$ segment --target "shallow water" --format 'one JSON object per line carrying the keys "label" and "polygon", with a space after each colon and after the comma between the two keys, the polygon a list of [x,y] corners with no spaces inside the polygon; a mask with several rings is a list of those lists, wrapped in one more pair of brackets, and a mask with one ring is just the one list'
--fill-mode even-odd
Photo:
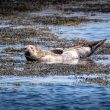
{"label": "shallow water", "polygon": [[75,14],[70,14],[69,13],[70,17],[75,16],[81,16],[93,19],[93,18],[95,19],[108,20],[104,22],[98,22],[96,23],[92,22],[80,24],[79,26],[50,26],[50,29],[61,37],[61,38],[72,39],[77,38],[75,39],[80,38],[82,38],[93,41],[93,40],[97,40],[107,38],[110,43],[110,25],[108,25],[110,22],[110,14],[98,13],[97,12],[95,16],[90,16],[89,13],[73,13]]}
{"label": "shallow water", "polygon": [[80,38],[79,39],[83,38],[89,40],[89,41],[98,40],[106,38],[108,39],[106,40],[110,42],[110,32],[109,34],[110,30],[110,25],[108,25],[110,22],[110,21],[108,22],[100,23],[96,23],[94,24],[93,22],[89,23],[82,24],[79,26],[50,26],[50,28],[52,31],[53,32],[60,36],[61,38],[72,39],[76,39]]}
{"label": "shallow water", "polygon": [[[107,42],[110,43],[110,13],[97,13],[93,16],[91,16],[91,13],[81,13],[83,12],[75,13],[62,13],[62,11],[48,10],[44,10],[40,12],[34,12],[23,14],[27,18],[21,17],[22,13],[18,18],[13,16],[11,19],[4,21],[0,20],[0,31],[3,36],[1,39],[2,41],[0,45],[0,74],[2,74],[0,77],[0,110],[22,110],[20,109],[27,110],[34,110],[38,109],[45,110],[89,110],[87,109],[94,110],[110,110],[110,55],[108,54],[97,55],[93,55],[91,59],[82,61],[76,60],[59,64],[47,64],[31,62],[27,62],[24,56],[24,52],[19,50],[25,47],[25,45],[32,44],[36,45],[39,44],[43,49],[48,50],[55,45],[63,38],[71,40],[72,39],[80,39],[84,38],[90,41],[93,41],[105,38],[107,38]],[[81,23],[76,26],[69,25],[71,26],[63,25],[46,25],[33,22],[30,16],[53,16],[55,15],[70,17],[76,16],[104,20],[101,22],[93,22],[93,21]],[[17,21],[19,17],[21,16],[20,22]],[[6,29],[3,34],[2,29]],[[63,43],[66,45],[67,41]],[[29,19],[31,22],[28,24]],[[33,34],[35,32],[40,32]],[[25,30],[30,29],[32,30]],[[54,37],[54,39],[51,38]]]}

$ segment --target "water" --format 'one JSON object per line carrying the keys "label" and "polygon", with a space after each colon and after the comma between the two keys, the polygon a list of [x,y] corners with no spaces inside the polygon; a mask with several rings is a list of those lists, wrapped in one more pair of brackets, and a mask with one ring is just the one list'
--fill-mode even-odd
{"label": "water", "polygon": [[[110,65],[110,55],[97,55],[93,57],[100,58],[100,60],[95,60],[96,63],[104,65]],[[102,59],[105,57],[105,60]]]}
{"label": "water", "polygon": [[79,39],[83,38],[89,40],[89,41],[98,40],[102,39],[107,38],[107,41],[110,42],[110,32],[109,34],[110,30],[110,25],[108,25],[110,22],[99,23],[95,23],[95,24],[91,22],[92,23],[88,23],[82,24],[79,26],[50,26],[50,29],[62,38],[71,39]]}
{"label": "water", "polygon": [[[30,109],[34,110],[38,109],[45,110],[54,110],[58,109],[62,110],[66,109],[71,110],[84,110],[93,109],[97,110],[97,109],[101,110],[106,109],[104,110],[109,110],[110,108],[110,88],[108,87],[94,84],[86,83],[84,84],[79,81],[81,81],[80,76],[76,78],[73,76],[61,76],[37,77],[28,77],[4,76],[6,77],[2,76],[0,82],[1,89],[0,92],[0,109],[3,110],[7,107],[8,107],[7,110],[13,110],[18,109],[16,110],[24,109],[22,110]],[[93,77],[95,76],[90,76]]]}
{"label": "water", "polygon": [[108,13],[109,14],[101,13],[96,13],[96,15],[95,16],[91,16],[90,13],[85,13],[79,12],[81,13],[77,13],[66,15],[64,15],[68,17],[79,16],[84,17],[92,19],[96,19],[105,20],[105,22],[95,22],[97,23],[91,22],[87,23],[83,23],[78,26],[50,26],[51,31],[55,33],[61,37],[61,38],[72,39],[76,38],[76,39],[80,38],[80,39],[82,38],[93,41],[93,40],[97,40],[107,38],[107,39],[110,43],[110,24],[109,26],[110,22],[110,14]]}
{"label": "water", "polygon": [[97,110],[97,109],[101,110],[106,109],[104,110],[109,110],[110,108],[110,104],[109,106],[110,100],[110,96],[109,89],[107,88],[91,86],[61,86],[55,85],[57,86],[40,86],[34,87],[36,86],[30,86],[32,87],[25,90],[19,91],[14,90],[6,92],[1,92],[2,95],[0,95],[1,99],[1,105],[0,103],[1,110],[4,110],[6,105],[7,106],[8,106],[7,110],[11,110],[18,109],[16,110],[24,109],[24,110],[28,109],[37,110],[35,109],[48,110],[54,110],[58,109],[62,110],[66,109],[70,110],[74,110],[79,109],[77,110],[82,110],[87,109],[85,110],[92,109]]}
{"label": "water", "polygon": [[[0,41],[0,74],[9,74],[7,75],[0,75],[0,110],[41,110],[88,110],[88,109],[93,110],[110,110],[110,72],[106,71],[110,69],[110,55],[108,54],[98,55],[94,55],[92,61],[80,61],[76,60],[71,62],[67,62],[64,64],[45,64],[33,63],[27,62],[22,51],[16,52],[5,51],[5,49],[10,48],[19,49],[24,48],[24,46],[28,44],[32,44],[36,43],[35,45],[39,44],[41,45],[37,47],[41,47],[46,50],[48,49],[47,43],[51,44],[54,42],[58,42],[52,39],[48,39],[44,40],[45,36],[48,38],[48,36],[53,34],[58,36],[58,40],[63,38],[68,39],[77,39],[83,38],[92,41],[107,38],[107,42],[110,43],[110,13],[95,13],[95,16],[91,16],[91,14],[82,12],[78,13],[68,13],[70,14],[64,13],[62,15],[62,11],[57,11],[47,9],[49,10],[44,10],[40,12],[34,12],[24,15],[28,18],[23,17],[18,23],[17,17],[12,17],[12,23],[10,20],[4,21],[0,21],[0,31],[2,32],[2,29],[6,29],[5,34],[7,32],[6,36],[0,38],[3,41]],[[31,21],[32,25],[24,24],[22,23],[27,20],[29,23],[30,16],[54,16],[56,15],[70,17],[77,16],[82,17],[105,20],[102,22],[84,22],[77,26],[53,25],[42,25]],[[33,29],[37,32],[42,32],[39,34],[35,33],[33,36],[33,32],[25,29]],[[9,40],[7,37],[11,32]],[[41,35],[41,39],[37,38]],[[46,42],[47,44],[41,44]],[[44,29],[46,26],[47,30]],[[20,14],[19,17],[22,18]],[[8,33],[8,28],[10,30]],[[77,64],[79,66],[77,69]],[[28,35],[28,31],[30,32]],[[43,33],[46,32],[46,34]],[[52,33],[50,34],[47,33]]]}

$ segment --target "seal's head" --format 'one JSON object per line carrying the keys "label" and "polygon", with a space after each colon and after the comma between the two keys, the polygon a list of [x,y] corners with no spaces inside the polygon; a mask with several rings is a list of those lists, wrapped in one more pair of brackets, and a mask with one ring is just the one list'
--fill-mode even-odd
{"label": "seal's head", "polygon": [[37,57],[37,50],[35,46],[33,45],[27,45],[25,48],[25,56],[28,61],[34,61],[38,60]]}

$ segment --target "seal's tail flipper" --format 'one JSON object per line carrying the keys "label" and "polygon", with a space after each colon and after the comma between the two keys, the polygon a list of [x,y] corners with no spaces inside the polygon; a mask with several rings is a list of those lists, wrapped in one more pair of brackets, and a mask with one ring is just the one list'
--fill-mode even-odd
{"label": "seal's tail flipper", "polygon": [[87,46],[91,48],[91,54],[90,52],[89,56],[95,52],[107,39],[102,39],[104,40],[101,40],[93,42],[86,43],[84,46]]}
{"label": "seal's tail flipper", "polygon": [[98,41],[85,43],[83,46],[90,47],[91,48],[91,52],[88,56],[92,55],[104,42],[108,39],[102,39],[104,40],[100,40]]}
{"label": "seal's tail flipper", "polygon": [[104,43],[107,39],[103,39],[105,40],[94,41],[96,42],[92,42],[87,46],[91,47],[91,48],[93,52]]}

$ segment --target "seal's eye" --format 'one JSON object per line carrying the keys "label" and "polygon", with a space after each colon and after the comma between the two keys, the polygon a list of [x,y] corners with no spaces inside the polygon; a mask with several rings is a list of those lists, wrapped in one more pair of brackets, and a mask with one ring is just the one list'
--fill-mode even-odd
{"label": "seal's eye", "polygon": [[30,47],[33,52],[34,50],[34,48],[32,47]]}
{"label": "seal's eye", "polygon": [[29,47],[32,49],[33,51],[33,47]]}

